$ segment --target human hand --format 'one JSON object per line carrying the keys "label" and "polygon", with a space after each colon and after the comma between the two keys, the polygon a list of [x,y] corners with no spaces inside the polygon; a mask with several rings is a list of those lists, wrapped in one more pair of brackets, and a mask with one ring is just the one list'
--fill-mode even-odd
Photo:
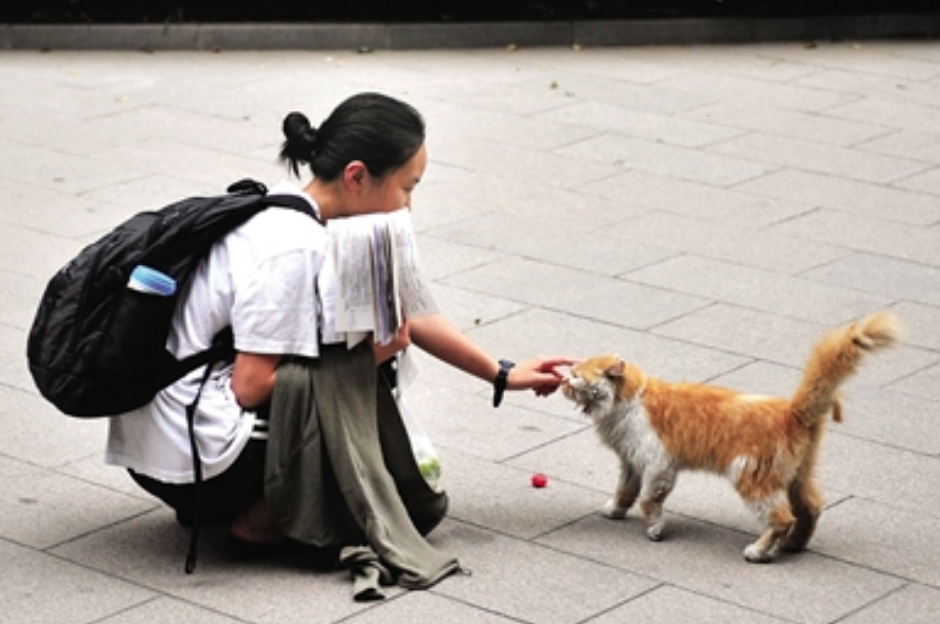
{"label": "human hand", "polygon": [[576,363],[577,359],[564,356],[553,356],[551,357],[539,357],[519,363],[511,370],[507,379],[507,389],[514,390],[532,389],[538,397],[548,396],[555,392],[564,380],[565,375],[557,369],[561,367],[566,367]]}
{"label": "human hand", "polygon": [[383,345],[373,342],[372,346],[377,366],[411,345],[410,327],[407,319],[403,319],[402,323],[395,335],[389,342]]}

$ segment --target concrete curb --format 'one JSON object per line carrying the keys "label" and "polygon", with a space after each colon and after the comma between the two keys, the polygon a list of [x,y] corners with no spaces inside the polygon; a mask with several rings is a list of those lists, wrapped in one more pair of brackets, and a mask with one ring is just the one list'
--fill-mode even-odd
{"label": "concrete curb", "polygon": [[423,24],[296,24],[291,23],[130,25],[8,25],[0,28],[0,50],[316,50],[339,49],[402,50],[462,48],[564,46],[608,46],[696,44],[799,40],[890,39],[936,39],[940,30],[940,13],[794,18],[684,19],[550,22]]}

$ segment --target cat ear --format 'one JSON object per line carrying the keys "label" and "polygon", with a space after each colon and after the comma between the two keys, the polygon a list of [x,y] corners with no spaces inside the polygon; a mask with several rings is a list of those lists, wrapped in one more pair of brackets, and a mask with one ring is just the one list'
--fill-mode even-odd
{"label": "cat ear", "polygon": [[605,376],[611,379],[618,379],[623,378],[624,374],[625,365],[623,361],[618,359],[616,363],[608,367],[605,371]]}

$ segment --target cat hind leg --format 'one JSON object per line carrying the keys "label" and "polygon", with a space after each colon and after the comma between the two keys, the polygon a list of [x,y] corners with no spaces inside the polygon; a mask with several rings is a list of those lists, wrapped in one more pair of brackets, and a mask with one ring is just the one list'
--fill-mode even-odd
{"label": "cat hind leg", "polygon": [[824,499],[815,484],[809,480],[803,481],[794,481],[788,491],[790,505],[795,521],[782,543],[782,549],[787,552],[799,552],[806,548],[814,533],[821,511]]}

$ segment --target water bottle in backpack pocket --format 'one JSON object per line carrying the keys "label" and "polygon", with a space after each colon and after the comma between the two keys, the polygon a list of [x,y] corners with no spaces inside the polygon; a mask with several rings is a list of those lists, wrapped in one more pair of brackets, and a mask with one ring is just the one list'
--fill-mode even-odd
{"label": "water bottle in backpack pocket", "polygon": [[102,342],[99,363],[103,369],[110,372],[118,379],[124,377],[132,379],[144,371],[153,369],[152,354],[158,354],[165,348],[166,334],[152,329],[161,326],[161,319],[167,319],[172,316],[177,300],[177,285],[174,279],[155,269],[142,265],[134,268],[114,310],[109,331],[109,340]]}

